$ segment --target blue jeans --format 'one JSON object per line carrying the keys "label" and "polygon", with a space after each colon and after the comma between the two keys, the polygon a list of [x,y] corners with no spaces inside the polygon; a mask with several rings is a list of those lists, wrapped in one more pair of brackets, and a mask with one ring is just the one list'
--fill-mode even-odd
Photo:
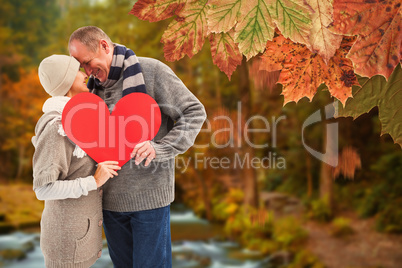
{"label": "blue jeans", "polygon": [[116,212],[103,210],[104,224],[103,224],[110,255],[115,268],[155,268],[164,267],[168,268],[172,267],[171,243],[170,226],[170,206],[160,208],[136,212]]}

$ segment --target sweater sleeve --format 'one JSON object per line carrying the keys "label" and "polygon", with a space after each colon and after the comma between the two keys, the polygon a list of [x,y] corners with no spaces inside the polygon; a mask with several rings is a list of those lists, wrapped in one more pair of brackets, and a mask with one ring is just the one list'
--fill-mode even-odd
{"label": "sweater sleeve", "polygon": [[74,148],[73,144],[69,142],[67,138],[59,133],[58,129],[60,122],[55,122],[51,123],[48,123],[41,133],[37,135],[34,143],[35,149],[33,157],[33,186],[34,190],[37,188],[58,180],[64,180],[67,176]]}
{"label": "sweater sleeve", "polygon": [[161,62],[158,62],[155,73],[154,84],[155,99],[163,113],[169,116],[175,123],[172,129],[160,141],[150,141],[156,152],[156,158],[152,161],[166,161],[174,157],[179,154],[183,153],[194,144],[195,139],[199,132],[206,118],[205,108],[201,103],[174,73],[168,66]]}
{"label": "sweater sleeve", "polygon": [[38,200],[57,200],[71,198],[80,198],[82,195],[87,196],[89,191],[96,190],[97,188],[96,182],[93,176],[89,176],[84,178],[78,178],[74,180],[57,181],[49,183],[40,187],[36,188],[35,191]]}

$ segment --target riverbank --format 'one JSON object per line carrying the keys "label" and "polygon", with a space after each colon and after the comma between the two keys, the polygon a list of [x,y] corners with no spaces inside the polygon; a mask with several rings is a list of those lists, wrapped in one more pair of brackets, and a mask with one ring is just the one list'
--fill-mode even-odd
{"label": "riverbank", "polygon": [[[352,212],[343,212],[336,217],[349,221],[349,226],[353,231],[346,235],[340,236],[333,236],[334,228],[333,223],[319,223],[305,218],[303,214],[295,214],[300,220],[300,225],[307,233],[303,247],[306,251],[317,257],[324,266],[329,268],[356,267],[372,268],[376,267],[393,268],[399,268],[402,262],[402,236],[376,232],[374,226],[374,218],[368,219],[360,219]],[[256,252],[240,248],[238,244],[223,240],[223,227],[218,224],[212,224],[205,220],[195,217],[194,213],[185,208],[175,207],[171,217],[172,238],[176,263],[176,267],[215,267],[224,267],[221,262],[232,263],[233,267],[258,267],[268,255],[262,256]],[[14,233],[17,238],[21,236],[32,239],[37,244],[37,236],[29,236],[33,233],[39,232],[39,222],[43,207],[43,202],[36,199],[31,185],[7,184],[9,185],[0,185],[0,229],[4,233]],[[277,202],[270,201],[272,206],[281,206],[284,211],[295,211],[296,203],[292,196],[290,201],[284,202],[282,198],[276,197]],[[41,255],[36,248],[33,252],[28,252],[28,256],[38,259]],[[105,246],[104,252],[106,256],[102,258],[102,263],[108,263],[107,249]],[[22,229],[24,233],[15,232]],[[257,258],[259,262],[253,262]],[[286,217],[286,213],[282,216]]]}
{"label": "riverbank", "polygon": [[378,267],[389,268],[399,268],[402,264],[402,235],[398,235],[375,232],[375,219],[360,219],[352,212],[345,212],[338,216],[349,220],[353,233],[341,238],[332,236],[333,228],[332,223],[323,224],[312,221],[308,221],[302,226],[308,231],[309,239],[306,245],[307,249],[315,254],[326,267],[331,268],[353,267],[370,268]]}
{"label": "riverbank", "polygon": [[[222,228],[211,224],[206,221],[195,216],[193,212],[187,209],[179,212],[172,209],[171,214],[172,237],[175,237],[172,242],[172,259],[174,268],[200,268],[204,267],[221,268],[257,268],[266,267],[267,256],[263,256],[257,252],[248,251],[244,249],[238,244],[234,242],[226,240],[216,239],[222,232]],[[0,235],[0,267],[5,268],[45,268],[44,261],[39,245],[39,232],[33,232],[19,231],[4,235]],[[113,265],[110,259],[107,246],[105,239],[101,257],[91,268],[112,268]]]}
{"label": "riverbank", "polygon": [[9,233],[13,231],[31,228],[39,228],[39,224],[44,206],[44,202],[37,199],[31,185],[27,184],[14,184],[11,183],[7,184],[0,184],[0,234]]}

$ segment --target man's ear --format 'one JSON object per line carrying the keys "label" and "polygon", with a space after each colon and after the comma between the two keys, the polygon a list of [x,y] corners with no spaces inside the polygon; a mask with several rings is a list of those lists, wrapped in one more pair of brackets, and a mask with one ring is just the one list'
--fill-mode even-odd
{"label": "man's ear", "polygon": [[101,39],[100,42],[100,48],[101,50],[105,50],[105,53],[108,54],[109,54],[110,50],[110,47],[107,41],[103,39]]}

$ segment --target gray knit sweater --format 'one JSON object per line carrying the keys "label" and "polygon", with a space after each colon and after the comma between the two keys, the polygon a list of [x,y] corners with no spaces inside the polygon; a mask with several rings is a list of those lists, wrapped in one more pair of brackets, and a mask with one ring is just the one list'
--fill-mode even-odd
{"label": "gray knit sweater", "polygon": [[[100,255],[102,248],[102,226],[101,189],[90,191],[78,198],[71,198],[60,200],[46,200],[41,222],[41,230],[40,245],[45,259],[46,267],[64,268],[77,267],[90,267]],[[63,133],[60,120],[61,116],[58,111],[47,111],[39,120],[35,129],[35,136],[31,139],[35,149],[33,160],[33,186],[34,190],[48,184],[59,180],[66,181],[93,175],[96,169],[94,161],[86,155],[76,153],[76,146],[71,143]]]}
{"label": "gray knit sweater", "polygon": [[[138,167],[133,160],[128,161],[121,169],[118,176],[109,181],[103,186],[104,190],[103,207],[106,210],[122,212],[137,211],[152,209],[167,206],[174,200],[174,173],[175,169],[174,158],[178,154],[183,153],[194,144],[194,140],[199,132],[206,117],[205,109],[198,99],[194,96],[168,66],[157,60],[149,58],[138,57],[143,72],[147,94],[154,98],[160,107],[162,116],[162,122],[158,133],[151,143],[156,151],[156,157],[146,168],[143,161]],[[96,92],[106,103],[111,111],[122,96],[123,74],[113,86]]]}

